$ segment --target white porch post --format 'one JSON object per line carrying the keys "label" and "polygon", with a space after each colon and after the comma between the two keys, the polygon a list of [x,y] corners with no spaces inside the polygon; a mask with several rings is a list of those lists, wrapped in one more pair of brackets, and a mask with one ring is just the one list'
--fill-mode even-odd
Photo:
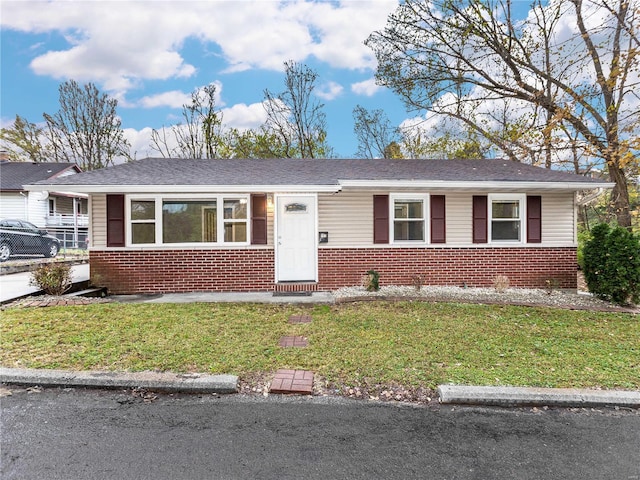
{"label": "white porch post", "polygon": [[78,228],[78,199],[75,197],[73,197],[73,207],[74,229],[74,235],[73,242],[74,248],[78,249],[78,235],[79,237]]}

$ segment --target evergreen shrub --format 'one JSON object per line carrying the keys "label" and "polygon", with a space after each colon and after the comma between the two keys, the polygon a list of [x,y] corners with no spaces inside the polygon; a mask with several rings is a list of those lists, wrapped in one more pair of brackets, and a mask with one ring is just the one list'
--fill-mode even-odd
{"label": "evergreen shrub", "polygon": [[632,303],[638,303],[640,299],[640,238],[622,227],[611,228],[608,224],[600,224],[592,229],[591,238],[585,245],[583,252],[584,272],[585,280],[590,291],[599,298],[621,305]]}

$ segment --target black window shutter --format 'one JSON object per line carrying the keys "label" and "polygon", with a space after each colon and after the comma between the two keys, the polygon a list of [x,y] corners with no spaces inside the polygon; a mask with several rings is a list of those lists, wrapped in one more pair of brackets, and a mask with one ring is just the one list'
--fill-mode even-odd
{"label": "black window shutter", "polygon": [[373,195],[373,202],[374,226],[374,244],[385,244],[389,243],[389,195]]}
{"label": "black window shutter", "polygon": [[473,196],[472,217],[473,215],[472,230],[473,230],[472,237],[473,243],[488,243],[488,200],[487,196]]}
{"label": "black window shutter", "polygon": [[267,243],[267,194],[251,194],[251,244],[263,245]]}
{"label": "black window shutter", "polygon": [[541,224],[541,196],[527,196],[527,243],[541,243],[542,239]]}
{"label": "black window shutter", "polygon": [[106,199],[107,221],[107,247],[121,247],[125,246],[125,199],[124,195],[107,195]]}
{"label": "black window shutter", "polygon": [[446,243],[446,220],[445,195],[431,195],[430,200],[430,212],[431,234],[431,243]]}

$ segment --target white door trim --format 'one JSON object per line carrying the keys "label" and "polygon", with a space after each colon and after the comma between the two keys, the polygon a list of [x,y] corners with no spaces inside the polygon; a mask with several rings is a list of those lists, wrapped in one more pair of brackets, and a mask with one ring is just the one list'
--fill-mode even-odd
{"label": "white door trim", "polygon": [[[276,193],[274,196],[274,238],[275,260],[275,283],[294,281],[309,281],[318,282],[318,197],[317,193],[310,194],[308,193]],[[286,197],[291,197],[304,198],[312,200],[314,207],[314,217],[313,221],[314,225],[313,244],[313,278],[308,278],[296,280],[287,279],[283,280],[280,279],[281,275],[279,257],[280,253],[279,248],[280,244],[279,237],[279,231],[281,224],[279,219],[280,215],[280,201]]]}

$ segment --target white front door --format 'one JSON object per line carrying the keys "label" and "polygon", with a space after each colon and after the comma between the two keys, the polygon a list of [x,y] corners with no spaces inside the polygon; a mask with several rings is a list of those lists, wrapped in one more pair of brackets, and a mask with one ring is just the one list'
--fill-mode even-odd
{"label": "white front door", "polygon": [[276,251],[277,281],[316,281],[317,273],[316,213],[316,195],[283,195],[277,197],[276,240]]}

